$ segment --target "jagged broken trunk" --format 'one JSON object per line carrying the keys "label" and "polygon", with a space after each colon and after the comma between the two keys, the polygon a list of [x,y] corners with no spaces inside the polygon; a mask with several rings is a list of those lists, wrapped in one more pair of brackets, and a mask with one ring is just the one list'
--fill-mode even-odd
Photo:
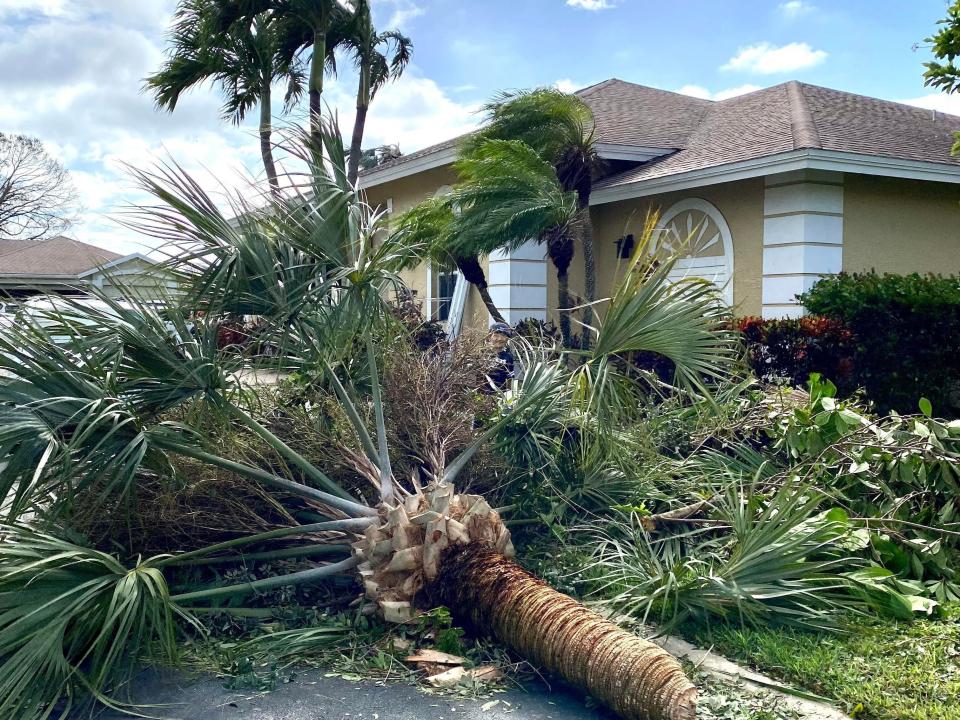
{"label": "jagged broken trunk", "polygon": [[363,539],[355,544],[367,598],[378,605],[386,619],[401,622],[411,618],[417,605],[427,607],[439,604],[447,605],[458,619],[480,633],[490,635],[537,666],[554,673],[590,693],[628,720],[692,720],[696,715],[696,690],[674,658],[656,645],[622,629],[571,598],[556,591],[511,560],[513,548],[508,531],[495,511],[478,495],[455,495],[451,486],[442,483],[426,493],[411,493],[400,505],[387,509],[384,524],[369,527]]}

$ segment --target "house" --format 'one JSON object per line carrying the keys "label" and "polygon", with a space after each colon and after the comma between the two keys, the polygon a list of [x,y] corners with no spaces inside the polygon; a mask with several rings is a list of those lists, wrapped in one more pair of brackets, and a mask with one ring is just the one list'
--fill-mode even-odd
{"label": "house", "polygon": [[[607,169],[596,182],[591,205],[597,261],[598,298],[607,296],[627,253],[621,251],[639,231],[648,210],[660,211],[660,240],[693,237],[675,272],[709,278],[723,288],[724,296],[737,315],[796,316],[804,312],[796,297],[822,276],[845,271],[960,273],[960,159],[950,155],[954,132],[960,129],[960,117],[797,82],[789,82],[721,101],[699,99],[612,78],[577,92],[594,113],[601,157]],[[447,191],[456,179],[451,167],[457,151],[456,138],[385,163],[360,175],[369,201],[397,213],[423,199]],[[491,296],[508,320],[555,317],[556,279],[541,247],[531,242],[516,252],[495,254],[485,261]],[[405,279],[436,317],[459,312],[450,298],[457,283],[426,266],[410,272]],[[488,317],[474,290],[467,294],[462,311],[471,326],[485,326]],[[570,275],[571,292],[583,295],[582,257],[575,260]]]}
{"label": "house", "polygon": [[139,253],[122,255],[66,237],[60,236],[45,240],[0,239],[0,302],[11,306],[24,299],[42,292],[65,294],[82,294],[85,288],[97,287],[109,294],[120,283],[139,292],[145,299],[151,299],[173,287],[170,279],[158,266],[157,262]]}

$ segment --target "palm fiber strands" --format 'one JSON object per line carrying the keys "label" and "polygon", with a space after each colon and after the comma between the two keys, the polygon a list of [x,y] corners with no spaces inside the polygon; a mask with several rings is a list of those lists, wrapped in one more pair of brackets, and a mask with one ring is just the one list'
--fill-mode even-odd
{"label": "palm fiber strands", "polygon": [[556,591],[512,561],[483,544],[452,545],[444,554],[436,581],[429,587],[434,599],[450,608],[461,620],[472,624],[475,630],[489,633],[535,665],[557,674],[605,703],[626,720],[693,720],[696,715],[696,689],[687,678],[677,660],[656,645],[620,628],[571,598]]}

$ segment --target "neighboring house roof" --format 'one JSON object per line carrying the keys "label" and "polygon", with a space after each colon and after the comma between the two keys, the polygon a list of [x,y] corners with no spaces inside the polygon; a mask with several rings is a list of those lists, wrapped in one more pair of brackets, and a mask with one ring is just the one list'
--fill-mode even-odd
{"label": "neighboring house roof", "polygon": [[0,239],[0,277],[11,276],[76,277],[86,272],[123,257],[116,253],[63,236],[59,236],[46,240],[34,240]]}
{"label": "neighboring house roof", "polygon": [[[603,194],[612,200],[621,186],[799,151],[886,158],[902,163],[933,163],[931,177],[960,183],[960,159],[950,155],[954,132],[960,130],[960,117],[793,81],[720,101],[706,100],[614,79],[577,91],[594,112],[599,144],[642,148],[648,156],[632,158],[611,153],[609,158],[641,160],[642,164],[597,182],[598,200]],[[369,186],[444,165],[455,159],[458,137],[393,160],[361,173],[362,184]]]}

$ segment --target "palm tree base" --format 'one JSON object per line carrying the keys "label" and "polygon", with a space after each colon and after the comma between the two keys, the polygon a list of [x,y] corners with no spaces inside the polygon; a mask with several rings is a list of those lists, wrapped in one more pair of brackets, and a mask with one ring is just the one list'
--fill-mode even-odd
{"label": "palm tree base", "polygon": [[441,482],[427,491],[411,493],[394,507],[381,507],[382,524],[369,526],[361,540],[353,544],[366,596],[390,622],[406,622],[413,618],[417,604],[446,605],[463,622],[482,634],[491,635],[530,661],[596,696],[627,720],[692,720],[696,714],[696,690],[677,661],[660,647],[622,629],[566,595],[561,594],[511,561],[514,551],[509,532],[498,515],[480,495],[455,494],[452,486]]}

